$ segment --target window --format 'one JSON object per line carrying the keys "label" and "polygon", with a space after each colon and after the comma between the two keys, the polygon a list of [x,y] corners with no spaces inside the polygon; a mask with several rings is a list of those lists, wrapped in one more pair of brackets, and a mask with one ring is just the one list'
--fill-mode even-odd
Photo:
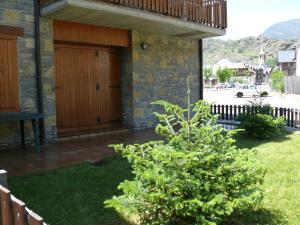
{"label": "window", "polygon": [[14,112],[19,111],[19,99],[18,74],[17,51],[17,38],[14,36],[0,36],[0,112]]}

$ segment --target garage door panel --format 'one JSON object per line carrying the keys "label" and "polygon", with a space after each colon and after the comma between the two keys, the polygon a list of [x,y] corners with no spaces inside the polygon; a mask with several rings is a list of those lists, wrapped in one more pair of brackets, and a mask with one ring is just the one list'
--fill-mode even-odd
{"label": "garage door panel", "polygon": [[120,84],[119,70],[111,70],[112,61],[114,65],[117,65],[119,59],[113,61],[110,51],[95,47],[96,48],[82,46],[56,45],[55,61],[56,65],[56,80],[57,124],[59,129],[74,128],[83,128],[95,126],[107,123],[113,120],[121,119],[116,116],[120,114],[116,102],[112,107],[111,102],[115,99],[120,99],[120,85],[113,88],[118,90],[112,91],[111,87],[112,79],[114,80],[113,84]]}

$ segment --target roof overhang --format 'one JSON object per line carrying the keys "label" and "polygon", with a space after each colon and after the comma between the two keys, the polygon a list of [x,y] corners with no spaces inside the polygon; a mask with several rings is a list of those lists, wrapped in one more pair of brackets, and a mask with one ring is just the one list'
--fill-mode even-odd
{"label": "roof overhang", "polygon": [[199,39],[211,37],[221,36],[226,34],[226,30],[186,21],[182,19],[173,17],[156,14],[150,12],[117,5],[109,4],[99,1],[73,0],[62,0],[45,6],[41,9],[41,15],[53,19],[73,22],[96,25],[110,27],[154,33],[177,37],[182,37],[194,39]]}

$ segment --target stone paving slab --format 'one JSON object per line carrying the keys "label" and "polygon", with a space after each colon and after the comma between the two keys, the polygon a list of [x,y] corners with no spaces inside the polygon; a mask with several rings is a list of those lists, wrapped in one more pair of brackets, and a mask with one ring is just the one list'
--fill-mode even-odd
{"label": "stone paving slab", "polygon": [[122,143],[130,144],[133,143],[142,143],[148,140],[156,139],[155,131],[151,130],[138,131],[118,134],[111,134],[83,139],[66,141],[59,143],[55,143],[42,146],[41,155],[37,155],[34,148],[29,148],[25,150],[19,149],[8,150],[0,152],[0,169],[4,169],[8,172],[8,176],[17,176],[43,172],[68,167],[87,162],[96,162],[108,157],[116,155],[113,149],[108,147],[109,144]]}

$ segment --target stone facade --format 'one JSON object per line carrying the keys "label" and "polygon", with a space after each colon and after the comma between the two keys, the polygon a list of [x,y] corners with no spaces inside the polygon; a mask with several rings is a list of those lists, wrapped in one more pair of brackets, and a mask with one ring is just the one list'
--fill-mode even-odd
{"label": "stone facade", "polygon": [[56,110],[55,105],[56,107],[55,96],[55,78],[54,55],[53,30],[53,21],[49,19],[45,18],[41,18],[40,23],[40,30],[41,52],[41,68],[43,87],[43,97],[45,120],[45,133],[46,141],[50,141],[55,140],[57,136],[56,123]]}
{"label": "stone facade", "polygon": [[132,92],[132,49],[130,48],[122,48],[121,51],[121,78],[122,102],[122,106],[123,116],[122,120],[123,125],[131,127],[133,124],[133,104],[132,99],[133,101]]}
{"label": "stone facade", "polygon": [[[24,28],[25,37],[18,37],[17,47],[18,47],[19,80],[20,107],[22,111],[28,111],[32,112],[36,111],[36,91],[35,68],[35,60],[34,37],[34,14],[33,1],[29,1],[25,0],[22,1],[18,0],[12,0],[8,1],[0,1],[0,22],[2,25],[6,25],[22,27]],[[7,143],[14,142],[19,139],[19,128],[18,123],[9,123],[5,124],[1,123],[0,126],[0,143]],[[30,124],[26,124],[26,134],[30,135]]]}
{"label": "stone facade", "polygon": [[[133,127],[139,129],[153,127],[158,122],[152,112],[159,109],[155,106],[149,104],[156,100],[166,100],[183,106],[187,106],[186,90],[186,81],[188,76],[192,76],[193,81],[191,89],[192,91],[192,101],[199,100],[199,61],[198,50],[199,48],[197,40],[182,39],[132,31],[132,67],[133,117]],[[148,48],[144,50],[140,47],[143,42],[147,44]]]}
{"label": "stone facade", "polygon": [[[37,99],[35,53],[34,12],[34,5],[33,1],[23,0],[10,0],[8,1],[0,1],[0,24],[21,27],[24,29],[24,37],[18,37],[17,43],[18,51],[18,62],[19,66],[18,70],[19,74],[19,95],[21,111],[32,112],[37,112]],[[41,26],[42,37],[43,73],[44,89],[46,89],[44,97],[46,117],[46,135],[48,139],[55,138],[55,132],[53,132],[53,126],[55,126],[55,111],[51,110],[55,104],[55,100],[52,93],[44,87],[48,87],[53,86],[53,72],[50,71],[53,67],[53,46],[47,43],[52,43],[52,31],[51,22],[42,19]],[[19,131],[19,123],[11,123],[3,124],[0,124],[0,147],[10,143],[16,143],[20,142]],[[31,126],[30,122],[25,124],[27,138],[28,141],[32,140]]]}
{"label": "stone facade", "polygon": [[[150,104],[152,101],[162,99],[185,106],[187,101],[186,96],[186,80],[188,76],[192,76],[193,80],[192,85],[192,100],[195,101],[199,99],[199,67],[198,44],[198,40],[188,40],[132,31],[132,44],[130,48],[122,48],[121,53],[122,102],[123,110],[123,124],[138,129],[152,127],[158,122],[152,112],[159,109]],[[22,111],[37,112],[37,97],[35,61],[34,9],[33,1],[23,0],[11,0],[7,1],[0,1],[0,24],[23,27],[25,32],[24,37],[18,37],[19,86],[20,104]],[[56,139],[56,120],[55,97],[54,86],[55,88],[55,78],[53,32],[53,21],[45,18],[41,18],[40,30],[41,38],[41,59],[43,90],[43,97],[45,117],[45,129],[47,141]],[[0,124],[0,147],[10,143],[20,143],[19,130],[19,124],[15,123],[9,123],[5,124]],[[32,141],[31,124],[27,122],[26,127],[27,140]],[[144,50],[140,47],[143,41],[147,44],[148,48]]]}

